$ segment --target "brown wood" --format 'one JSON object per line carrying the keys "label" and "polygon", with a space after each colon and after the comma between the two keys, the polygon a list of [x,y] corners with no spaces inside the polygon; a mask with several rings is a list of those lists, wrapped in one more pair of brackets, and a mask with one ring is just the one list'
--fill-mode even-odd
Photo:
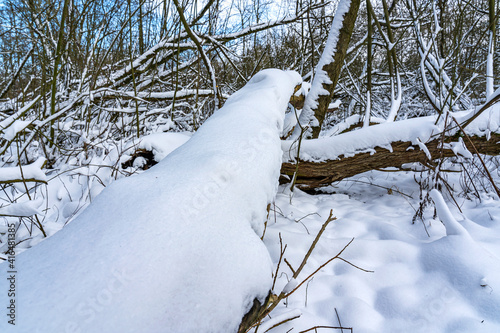
{"label": "brown wood", "polygon": [[[300,161],[297,173],[297,178],[296,183],[299,188],[306,190],[329,185],[333,182],[368,171],[378,169],[390,167],[401,167],[403,164],[415,162],[428,163],[429,160],[423,150],[409,142],[403,142],[400,141],[392,143],[392,152],[386,149],[379,147],[375,148],[376,153],[372,154],[368,153],[360,153],[350,157],[342,157],[337,160],[330,160],[323,162],[316,162]],[[471,140],[480,154],[493,155],[500,155],[500,134],[492,133],[489,141],[484,137],[470,136]],[[455,156],[454,152],[448,149],[438,149],[440,141],[438,138],[426,143],[433,160],[443,157],[450,157]],[[290,177],[291,179],[296,169],[296,163],[282,163],[281,173]],[[463,140],[470,151],[474,151],[467,140]]]}
{"label": "brown wood", "polygon": [[319,126],[311,126],[313,138],[317,138],[321,130],[321,127],[334,93],[336,85],[340,75],[341,70],[344,64],[344,60],[351,37],[360,4],[360,0],[352,0],[348,11],[343,18],[342,26],[338,32],[338,39],[335,52],[331,60],[331,62],[323,66],[322,70],[326,72],[331,82],[330,84],[324,83],[322,84],[324,89],[330,93],[327,95],[319,95],[317,102],[318,104],[314,110],[314,114],[319,123]]}

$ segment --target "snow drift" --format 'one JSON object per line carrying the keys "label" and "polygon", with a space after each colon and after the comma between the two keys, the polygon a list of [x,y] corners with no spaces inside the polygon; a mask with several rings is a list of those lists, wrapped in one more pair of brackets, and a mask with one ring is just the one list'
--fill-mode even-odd
{"label": "snow drift", "polygon": [[[223,332],[234,332],[255,298],[264,299],[272,284],[272,265],[268,252],[260,239],[266,214],[266,206],[276,194],[282,154],[279,137],[288,100],[301,77],[296,73],[273,70],[265,70],[256,75],[245,87],[228,99],[224,107],[215,113],[192,138],[147,172],[115,182],[103,191],[82,214],[61,231],[16,258],[16,326],[9,325],[5,319],[0,322],[1,332]],[[7,279],[0,280],[0,290],[8,290]],[[0,267],[4,277],[9,266],[4,262]]]}

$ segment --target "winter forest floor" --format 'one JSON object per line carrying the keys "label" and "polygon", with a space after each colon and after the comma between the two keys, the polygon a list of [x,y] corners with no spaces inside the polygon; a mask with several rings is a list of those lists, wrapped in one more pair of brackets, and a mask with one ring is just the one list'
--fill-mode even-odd
{"label": "winter forest floor", "polygon": [[150,0],[34,1],[0,0],[0,333],[401,333],[500,333],[500,317],[500,1],[372,1],[348,0],[280,1]]}
{"label": "winter forest floor", "polygon": [[[411,172],[390,172],[372,171],[342,181],[326,189],[330,194],[311,195],[297,191],[291,200],[283,187],[277,197],[275,210],[270,218],[265,240],[276,266],[280,255],[279,234],[287,247],[284,256],[295,270],[332,209],[337,220],[330,223],[314,250],[300,278],[299,282],[335,255],[354,237],[353,241],[340,256],[354,265],[373,272],[362,271],[337,258],[320,270],[276,311],[276,315],[290,311],[288,317],[294,314],[293,309],[300,309],[302,316],[269,332],[301,332],[316,326],[325,326],[317,332],[341,332],[328,327],[352,328],[354,332],[498,332],[500,328],[500,224],[500,203],[485,193],[480,199],[454,195],[462,213],[447,201],[455,221],[448,221],[466,229],[463,233],[447,235],[447,230],[439,218],[433,218],[433,208],[425,209],[423,224],[419,219],[413,224],[412,219],[419,204],[420,187],[417,181],[426,174]],[[281,262],[277,285],[283,286],[291,274],[290,267]],[[459,188],[458,174],[450,174],[449,181],[455,190]]]}
{"label": "winter forest floor", "polygon": [[[438,217],[433,218],[434,208],[428,207],[424,213],[424,220],[411,221],[421,201],[420,181],[428,177],[426,173],[407,171],[391,172],[373,171],[349,178],[323,189],[324,193],[312,195],[295,189],[292,196],[287,185],[280,186],[275,203],[270,209],[264,240],[273,260],[275,272],[279,262],[279,269],[274,292],[278,293],[289,281],[293,273],[284,259],[296,270],[331,211],[337,219],[329,224],[314,249],[297,282],[302,281],[354,239],[340,257],[369,272],[358,269],[337,258],[322,268],[271,313],[269,322],[264,322],[257,332],[265,332],[275,324],[300,314],[300,317],[269,330],[276,333],[302,332],[317,326],[317,332],[356,332],[500,332],[500,223],[500,202],[488,193],[482,192],[480,197],[460,193],[461,179],[458,173],[448,173],[448,182],[455,190],[454,197],[462,212],[453,204],[449,195],[446,200],[454,218],[467,232],[447,236],[447,230]],[[103,188],[95,178],[87,183],[82,181],[85,175],[74,175],[49,182],[50,192],[58,195],[53,200],[60,203],[61,216],[70,216],[75,210],[81,213],[78,202],[71,202],[68,198],[79,196],[90,183],[94,197]],[[154,145],[163,141],[162,155],[188,139],[181,134],[165,135],[147,138]],[[105,182],[111,181],[109,169],[101,169],[100,175]],[[64,225],[56,222],[46,226],[52,234]],[[286,249],[280,263],[280,236]],[[41,236],[25,242],[25,246],[37,244]],[[27,233],[28,228],[20,227],[20,234]],[[495,181],[499,182],[499,176],[495,173]]]}
{"label": "winter forest floor", "polygon": [[[52,327],[62,327],[39,312],[39,308],[58,320],[73,320],[82,327],[109,328],[108,332],[138,332],[144,324],[128,313],[147,319],[147,332],[193,332],[207,324],[210,332],[233,331],[253,298],[267,295],[270,271],[267,249],[273,262],[273,293],[296,291],[280,303],[254,332],[468,332],[500,332],[500,202],[483,176],[473,175],[474,186],[450,159],[441,167],[442,190],[426,192],[434,175],[428,171],[372,171],[342,180],[312,195],[282,184],[268,212],[266,228],[261,230],[265,204],[273,199],[282,153],[276,127],[294,84],[281,91],[275,85],[292,74],[269,72],[258,75],[195,133],[153,133],[133,143],[106,147],[87,156],[85,152],[45,173],[40,170],[43,158],[24,168],[22,178],[43,180],[46,184],[17,183],[2,195],[5,202],[15,193],[17,203],[0,208],[0,214],[22,217],[8,220],[15,224],[19,270],[19,322],[32,329],[45,325],[39,332],[55,332]],[[116,265],[128,271],[127,281],[141,286],[111,294],[103,275]],[[164,161],[146,172],[144,157],[136,157],[132,164],[123,164],[137,148],[152,151],[155,159]],[[7,269],[10,226],[0,226],[2,269]],[[499,184],[498,157],[486,158],[495,183]],[[46,242],[34,221],[27,218],[37,213],[49,238]],[[1,168],[0,177],[15,179],[19,168]],[[327,224],[318,242],[313,242],[331,213],[336,219]],[[292,277],[311,248],[311,253],[297,278]],[[22,332],[2,321],[0,331]],[[196,201],[199,187],[210,204]],[[3,303],[8,281],[4,278],[0,283]],[[135,299],[140,299],[142,306],[135,308]],[[428,202],[424,210],[418,210],[423,202]],[[265,248],[258,239],[262,233]]]}

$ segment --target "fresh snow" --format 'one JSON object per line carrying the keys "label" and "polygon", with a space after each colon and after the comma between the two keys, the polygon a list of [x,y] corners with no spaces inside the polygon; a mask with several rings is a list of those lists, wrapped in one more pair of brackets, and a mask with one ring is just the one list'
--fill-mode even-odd
{"label": "fresh snow", "polygon": [[429,193],[433,201],[434,201],[437,213],[438,216],[444,225],[446,229],[446,236],[455,235],[461,235],[465,237],[469,235],[467,232],[453,216],[442,195],[438,190],[434,189]]}
{"label": "fresh snow", "polygon": [[107,93],[111,93],[113,95],[120,95],[132,98],[147,99],[171,99],[175,96],[177,98],[184,98],[192,96],[196,96],[198,94],[202,95],[206,95],[213,94],[213,90],[203,89],[198,90],[194,89],[185,89],[177,91],[159,92],[142,92],[124,91],[126,92],[118,91],[110,91],[103,89],[93,94],[93,98],[100,98],[105,97]]}
{"label": "fresh snow", "polygon": [[6,140],[10,141],[14,139],[18,133],[22,131],[31,124],[31,121],[29,121],[15,120],[12,124],[8,125],[10,126],[4,130],[4,133],[3,138]]}
{"label": "fresh snow", "polygon": [[0,122],[0,130],[4,131],[10,126],[20,117],[25,113],[39,101],[40,97],[38,97],[13,114],[6,118],[1,121]]}
{"label": "fresh snow", "polygon": [[37,214],[42,214],[40,207],[43,203],[42,199],[37,201],[31,201],[16,203],[11,204],[0,207],[0,216],[14,216],[19,217],[23,216],[24,217],[31,216]]}
{"label": "fresh snow", "polygon": [[[500,332],[500,204],[496,194],[482,191],[478,197],[458,193],[463,182],[458,173],[445,173],[460,210],[453,203],[448,192],[432,190],[428,193],[436,208],[436,217],[431,206],[424,211],[424,221],[411,222],[420,201],[419,183],[429,176],[424,172],[392,172],[372,171],[349,178],[324,189],[325,194],[309,195],[295,188],[292,199],[288,185],[276,188],[281,153],[278,138],[283,125],[283,111],[289,96],[300,79],[296,74],[277,71],[264,71],[255,77],[189,139],[188,133],[156,133],[107,152],[88,158],[88,165],[79,165],[71,159],[58,175],[43,173],[44,158],[22,168],[23,176],[49,182],[38,193],[47,193],[47,203],[21,196],[14,204],[1,204],[0,214],[23,216],[45,216],[44,227],[50,238],[38,244],[41,238],[17,223],[17,238],[25,240],[16,246],[16,303],[17,309],[16,326],[9,325],[4,311],[0,332],[168,332],[234,332],[254,298],[263,299],[272,285],[272,273],[279,269],[273,293],[290,292],[310,274],[333,257],[354,238],[340,257],[368,272],[358,269],[339,259],[333,260],[282,302],[264,321],[257,332],[296,333],[320,326],[318,332],[343,332],[329,327],[352,327],[356,333],[403,332],[441,333],[470,332]],[[389,147],[394,138],[425,144],[427,139],[441,130],[443,124],[432,117],[385,123],[357,131],[336,135],[360,120],[357,116],[335,126],[318,140],[303,141],[301,158],[319,160],[359,153],[361,148]],[[146,172],[114,182],[98,195],[114,179],[112,166],[123,152],[129,153],[137,148],[151,149],[160,163]],[[500,132],[500,107],[496,105],[485,111],[466,128],[469,134],[485,136]],[[296,270],[331,210],[337,219],[329,224],[313,251],[301,274],[295,280],[289,265]],[[7,261],[0,265],[0,306],[7,308]],[[0,168],[0,180],[21,179],[20,167]],[[449,145],[460,156],[471,157],[460,141]],[[461,123],[475,112],[451,113]],[[499,169],[489,167],[496,185],[500,182]],[[0,239],[7,239],[8,226],[0,224]],[[280,238],[286,250],[280,263]],[[7,244],[2,242],[0,250],[3,259]],[[267,202],[273,202],[268,216],[265,209]],[[88,195],[87,199],[77,197],[77,193]],[[285,142],[284,148],[289,149],[292,142]],[[283,156],[297,156],[286,151]],[[259,238],[264,233],[264,246]],[[454,170],[451,163],[444,168]]]}
{"label": "fresh snow", "polygon": [[494,35],[492,28],[490,28],[489,33],[489,42],[487,58],[486,67],[486,97],[488,98],[493,95],[494,91],[494,59],[493,61],[494,55],[494,50],[495,46]]}
{"label": "fresh snow", "polygon": [[41,168],[47,159],[40,157],[34,162],[28,165],[20,167],[6,167],[0,168],[0,181],[5,182],[5,181],[27,179],[34,179],[42,181],[45,181],[47,177],[44,172]]}
{"label": "fresh snow", "polygon": [[[317,139],[303,140],[301,146],[300,159],[308,161],[321,161],[330,159],[334,160],[343,155],[347,157],[360,153],[370,151],[374,151],[374,147],[382,147],[390,149],[390,144],[395,141],[414,141],[418,138],[425,142],[434,133],[439,133],[439,128],[434,125],[435,118],[427,117],[406,120],[395,123],[385,123],[365,128],[361,131],[351,131],[336,136],[326,137],[321,137]],[[296,141],[290,140],[282,142],[285,160],[294,160],[297,155],[297,146]]]}
{"label": "fresh snow", "polygon": [[[455,194],[455,198],[462,209],[462,213],[451,203],[448,194],[432,190],[430,195],[436,203],[437,217],[433,219],[433,209],[425,210],[424,221],[430,237],[419,220],[412,224],[412,218],[419,203],[419,186],[415,181],[424,178],[426,173],[370,171],[344,180],[325,189],[325,194],[309,195],[295,188],[292,200],[286,185],[279,189],[264,239],[277,269],[280,255],[280,237],[286,250],[283,256],[294,269],[298,267],[331,210],[338,219],[329,224],[313,251],[302,273],[294,281],[288,264],[281,262],[274,293],[302,281],[324,263],[333,257],[353,238],[355,238],[340,257],[369,272],[362,271],[339,259],[333,260],[275,309],[258,330],[262,332],[276,324],[299,313],[300,317],[267,331],[269,333],[296,333],[320,326],[316,332],[342,332],[327,327],[352,328],[355,333],[404,332],[417,333],[500,332],[500,205],[493,195],[483,194],[481,198],[467,199]],[[459,187],[459,174],[451,173],[448,180],[452,186]],[[500,176],[497,170],[494,175],[497,184]]]}
{"label": "fresh snow", "polygon": [[[281,333],[297,333],[315,326],[352,327],[355,332],[367,333],[392,332],[452,333],[459,332],[500,332],[500,257],[500,219],[500,203],[492,194],[482,193],[480,198],[470,199],[454,194],[462,213],[451,202],[447,192],[430,191],[431,196],[436,203],[437,217],[433,217],[433,209],[425,211],[424,222],[430,235],[426,234],[421,222],[412,223],[412,217],[419,203],[419,186],[415,181],[424,178],[426,173],[372,171],[346,179],[325,189],[326,194],[310,195],[295,189],[292,201],[287,186],[280,187],[269,215],[264,241],[276,269],[279,260],[280,238],[287,247],[284,257],[296,270],[331,209],[338,219],[329,224],[300,275],[295,280],[285,262],[281,263],[274,292],[289,291],[322,264],[334,256],[354,237],[353,243],[345,250],[343,258],[370,272],[361,271],[340,260],[334,260],[275,309],[259,328],[258,332]],[[145,310],[154,311],[164,299],[172,299],[171,295],[151,284],[150,277],[152,271],[162,275],[158,280],[171,281],[172,274],[185,274],[180,280],[192,282],[192,287],[180,294],[184,297],[203,288],[203,295],[191,304],[185,304],[189,321],[216,320],[217,308],[232,299],[225,294],[217,298],[217,305],[208,310],[196,309],[204,299],[213,296],[212,288],[237,291],[233,281],[224,289],[225,275],[217,276],[221,281],[208,281],[207,272],[211,271],[198,255],[193,253],[175,266],[166,267],[158,262],[165,260],[158,252],[168,249],[173,240],[156,243],[160,237],[155,233],[180,235],[183,224],[168,225],[174,230],[148,230],[150,211],[166,205],[161,211],[168,215],[169,202],[158,203],[166,191],[155,177],[164,171],[163,165],[180,153],[174,152],[164,162],[139,176],[116,182],[107,190],[76,220],[47,240],[17,257],[18,272],[19,308],[16,328],[1,323],[1,332],[79,332],[113,332],[123,328],[121,320],[141,322],[122,332],[185,332],[182,328],[173,329],[168,325],[156,330],[149,327],[162,318],[146,317]],[[45,321],[25,310],[27,299],[51,308],[39,310],[68,320],[68,326],[60,331],[38,326],[34,321]],[[143,207],[133,204],[129,187],[146,198],[139,199]],[[140,272],[135,271],[139,259],[154,264]],[[205,229],[200,226],[190,238],[194,241],[210,241],[197,232]],[[148,298],[132,306],[129,299],[148,292]],[[448,182],[458,189],[459,175],[450,172]],[[98,244],[105,244],[92,264],[84,258],[95,255]],[[254,281],[242,273],[234,275],[245,285]],[[42,294],[45,302],[32,298],[37,289],[49,289]],[[34,276],[35,269],[27,264],[46,267],[43,275]],[[220,216],[227,219],[235,214],[236,209],[231,209]],[[147,180],[154,193],[141,184],[140,179]],[[73,282],[65,280],[77,275],[73,270],[83,273]],[[109,230],[118,224],[120,228],[117,236]],[[492,170],[496,182],[500,181],[498,170]],[[72,231],[80,223],[83,233]],[[174,253],[185,251],[187,246],[180,246]],[[272,329],[277,324],[291,318],[296,318]],[[252,250],[261,248],[250,240]],[[94,270],[82,269],[85,265],[95,266]],[[32,322],[25,331],[22,323]],[[96,204],[103,208],[103,213],[95,209]],[[227,273],[228,264],[219,268]],[[132,211],[133,215],[116,221]],[[258,250],[263,259],[268,255]],[[51,303],[52,298],[63,304]],[[82,222],[91,223],[86,229]],[[0,288],[5,288],[5,282],[1,281]],[[198,332],[211,331],[205,327]],[[0,298],[5,304],[5,293]],[[217,188],[213,183],[208,190]],[[238,265],[240,271],[246,265]],[[110,255],[115,261],[108,262]]]}
{"label": "fresh snow", "polygon": [[[303,140],[301,145],[300,160],[313,161],[335,160],[342,156],[349,157],[359,153],[374,152],[377,146],[391,150],[391,143],[398,141],[407,141],[420,146],[425,151],[425,143],[435,135],[442,132],[444,127],[443,116],[436,125],[436,116],[423,117],[408,119],[396,122],[390,122],[379,124],[358,130],[348,132],[333,136],[322,136],[317,139]],[[487,136],[491,133],[500,133],[500,105],[497,104],[485,111],[465,128],[465,132],[470,135]],[[284,160],[293,161],[297,158],[297,140],[287,140],[282,142],[282,146],[284,154]],[[453,113],[449,112],[450,116],[455,117],[459,123],[469,118],[473,112],[461,112]],[[335,127],[326,133],[337,133],[350,125],[352,119],[356,119],[355,115],[345,123]],[[460,146],[454,146],[455,150],[469,156]],[[454,131],[458,130],[455,126]]]}
{"label": "fresh snow", "polygon": [[[265,70],[253,77],[246,86],[226,101],[225,106],[206,121],[192,138],[148,171],[112,183],[72,222],[52,237],[16,257],[17,280],[16,311],[16,326],[12,326],[4,319],[0,321],[0,332],[234,332],[255,298],[264,300],[272,284],[272,268],[269,253],[260,238],[263,232],[267,206],[275,196],[281,161],[279,134],[282,129],[285,109],[295,86],[302,80],[297,73],[274,70]],[[9,281],[2,277],[0,281],[0,290],[7,291]],[[6,262],[0,265],[3,277],[8,269]],[[2,293],[2,305],[7,294]]]}
{"label": "fresh snow", "polygon": [[359,124],[360,120],[361,120],[361,116],[357,114],[348,117],[343,120],[343,121],[336,124],[329,129],[320,133],[320,137],[328,137],[332,136],[337,135],[348,129],[352,126]]}

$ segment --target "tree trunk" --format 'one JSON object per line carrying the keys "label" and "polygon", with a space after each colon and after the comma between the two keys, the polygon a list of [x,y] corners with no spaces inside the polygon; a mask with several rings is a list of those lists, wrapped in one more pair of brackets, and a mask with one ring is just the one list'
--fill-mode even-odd
{"label": "tree trunk", "polygon": [[[319,133],[339,77],[356,19],[360,3],[360,0],[343,0],[339,2],[325,48],[316,69],[310,92],[307,96],[303,111],[300,116],[299,121],[303,127],[309,124],[312,131],[312,137],[317,138]],[[296,138],[301,134],[300,126],[296,126],[295,130],[292,137]]]}
{"label": "tree trunk", "polygon": [[489,32],[489,42],[487,59],[486,78],[486,96],[487,98],[493,95],[494,89],[494,54],[495,50],[496,28],[495,1],[496,0],[489,0],[489,25],[490,23]]}
{"label": "tree trunk", "polygon": [[[379,147],[375,148],[376,153],[360,153],[350,157],[342,157],[336,160],[329,160],[322,162],[299,161],[295,184],[300,188],[306,190],[329,185],[333,182],[368,171],[378,169],[390,167],[400,167],[404,164],[413,162],[430,163],[426,153],[417,146],[409,142],[398,141],[391,144],[392,148],[392,152],[384,148]],[[484,137],[471,136],[470,138],[478,152],[482,154],[492,155],[496,155],[500,154],[500,134],[492,133],[489,141]],[[450,157],[455,156],[454,152],[450,149],[440,149],[440,139],[435,139],[425,144],[433,160],[444,157]],[[292,177],[296,169],[296,164],[286,162],[282,164],[281,174]],[[464,142],[470,151],[474,151],[467,139]]]}

